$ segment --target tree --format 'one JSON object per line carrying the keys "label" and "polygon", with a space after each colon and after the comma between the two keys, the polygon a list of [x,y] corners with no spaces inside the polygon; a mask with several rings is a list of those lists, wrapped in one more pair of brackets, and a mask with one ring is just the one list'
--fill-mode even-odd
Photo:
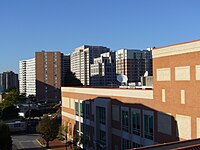
{"label": "tree", "polygon": [[3,109],[2,112],[2,119],[5,120],[14,119],[19,117],[18,113],[19,111],[15,106],[11,105],[12,106],[9,106]]}
{"label": "tree", "polygon": [[25,114],[25,118],[29,118],[30,116],[30,118],[39,117],[41,116],[41,112],[40,114],[39,110],[33,109],[28,110]]}
{"label": "tree", "polygon": [[77,78],[76,77],[75,73],[73,73],[69,70],[68,70],[65,75],[64,80],[64,85],[62,86],[83,86],[83,85],[79,79]]}
{"label": "tree", "polygon": [[59,125],[57,124],[56,120],[46,115],[46,116],[43,117],[36,128],[37,132],[39,132],[40,133],[42,138],[46,141],[46,147],[49,148],[49,141],[52,141],[57,137],[59,129]]}
{"label": "tree", "polygon": [[72,134],[72,130],[71,123],[67,123],[67,125],[62,125],[59,130],[59,140],[60,140],[65,143],[66,150],[67,150],[67,146],[72,146],[73,143],[70,141],[68,141],[68,135],[71,135]]}
{"label": "tree", "polygon": [[10,106],[18,104],[23,98],[23,95],[19,95],[19,91],[17,89],[14,89],[10,90],[11,91],[5,93],[4,100],[1,104],[0,107],[3,109]]}
{"label": "tree", "polygon": [[0,121],[0,150],[12,150],[12,139],[11,139],[9,127],[2,121]]}

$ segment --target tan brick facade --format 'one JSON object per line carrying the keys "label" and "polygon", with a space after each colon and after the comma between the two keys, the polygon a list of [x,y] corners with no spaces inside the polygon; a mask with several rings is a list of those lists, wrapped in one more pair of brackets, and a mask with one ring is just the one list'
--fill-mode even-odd
{"label": "tan brick facade", "polygon": [[[87,125],[94,129],[94,134],[90,135],[90,146],[98,150],[99,147],[109,149],[123,149],[141,146],[145,146],[160,143],[196,138],[200,136],[199,132],[200,106],[199,98],[200,96],[200,82],[198,79],[199,72],[198,68],[200,64],[200,41],[193,41],[155,49],[153,49],[153,71],[154,79],[153,90],[118,89],[105,89],[62,87],[62,97],[69,101],[73,101],[75,104],[75,108],[67,108],[63,102],[62,108],[62,115],[63,123],[68,121],[73,122],[75,127],[78,121],[84,128]],[[76,116],[76,109],[80,109],[82,106],[84,110],[82,118],[80,115]],[[78,135],[84,134],[85,130],[78,129]],[[85,109],[89,105],[89,119],[87,115],[88,110]],[[99,107],[101,109],[100,114],[98,111]],[[77,132],[75,128],[74,133]],[[103,112],[105,116],[101,114]]]}

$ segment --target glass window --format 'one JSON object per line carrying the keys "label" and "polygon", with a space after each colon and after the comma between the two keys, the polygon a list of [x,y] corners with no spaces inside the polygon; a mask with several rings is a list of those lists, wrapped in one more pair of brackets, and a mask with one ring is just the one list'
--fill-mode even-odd
{"label": "glass window", "polygon": [[80,122],[76,121],[75,128],[77,130],[79,130],[79,123]]}
{"label": "glass window", "polygon": [[132,133],[138,135],[140,135],[141,126],[140,121],[140,114],[135,112],[132,112]]}
{"label": "glass window", "polygon": [[86,117],[88,120],[90,117],[90,104],[85,104]]}
{"label": "glass window", "polygon": [[83,117],[84,113],[84,103],[80,103],[80,116]]}
{"label": "glass window", "polygon": [[80,103],[76,102],[75,103],[75,107],[76,115],[79,115],[79,105],[78,104]]}
{"label": "glass window", "polygon": [[82,122],[81,124],[81,132],[83,132],[84,128],[84,124]]}
{"label": "glass window", "polygon": [[142,145],[134,142],[133,142],[132,145],[133,143],[132,148],[134,148],[142,147]]}
{"label": "glass window", "polygon": [[146,115],[145,113],[144,118],[144,137],[148,139],[153,140],[153,116],[149,115]]}
{"label": "glass window", "polygon": [[131,142],[129,140],[123,139],[122,140],[122,150],[126,150],[131,148]]}
{"label": "glass window", "polygon": [[106,108],[97,106],[96,108],[97,114],[97,121],[102,124],[106,124],[106,118],[105,109]]}
{"label": "glass window", "polygon": [[106,141],[106,132],[102,130],[101,131],[100,129],[98,134],[100,142],[105,143]]}
{"label": "glass window", "polygon": [[122,109],[122,130],[126,131],[127,133],[129,128],[128,127],[129,124],[128,121],[129,121],[128,116],[128,111],[123,111]]}

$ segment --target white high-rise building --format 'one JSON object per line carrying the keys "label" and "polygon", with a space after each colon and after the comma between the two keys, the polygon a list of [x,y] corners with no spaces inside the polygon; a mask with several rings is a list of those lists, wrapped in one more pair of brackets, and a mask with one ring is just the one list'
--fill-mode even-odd
{"label": "white high-rise building", "polygon": [[76,74],[76,77],[80,80],[83,85],[90,85],[90,63],[91,65],[94,61],[94,58],[100,57],[100,54],[107,52],[111,51],[110,50],[109,48],[101,46],[93,46],[83,45],[83,46],[76,48],[74,52],[72,53],[71,58],[71,71]]}
{"label": "white high-rise building", "polygon": [[100,87],[111,86],[116,85],[116,61],[115,52],[108,52],[100,55],[100,57],[96,58],[94,58],[94,62],[95,63],[91,64],[91,86],[102,86]]}
{"label": "white high-rise building", "polygon": [[33,95],[35,96],[36,94],[36,79],[35,62],[35,58],[31,58],[33,59],[24,60],[20,61],[19,64],[19,85],[20,93],[22,94],[26,94],[26,96]]}
{"label": "white high-rise building", "polygon": [[26,92],[26,60],[21,60],[23,61],[19,61],[19,88],[20,94],[25,94]]}

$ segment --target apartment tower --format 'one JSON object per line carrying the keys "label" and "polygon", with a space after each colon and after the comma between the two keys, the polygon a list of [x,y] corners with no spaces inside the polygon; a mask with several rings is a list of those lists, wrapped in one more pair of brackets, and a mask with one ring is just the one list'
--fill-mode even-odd
{"label": "apartment tower", "polygon": [[38,100],[51,101],[56,101],[60,100],[60,94],[61,82],[64,81],[64,76],[66,72],[67,69],[69,69],[69,56],[65,56],[65,55],[59,52],[48,52],[43,51],[39,52],[35,52],[35,58],[20,61],[19,64],[19,71],[20,89],[20,93],[22,93],[26,94],[26,96],[32,95],[36,96],[37,101]]}
{"label": "apartment tower", "polygon": [[108,52],[100,55],[100,57],[96,58],[94,58],[94,62],[95,63],[91,64],[90,72],[91,70],[91,86],[107,87],[111,87],[117,83],[116,76],[116,61],[115,52]]}
{"label": "apartment tower", "polygon": [[128,82],[140,82],[140,77],[143,76],[146,71],[148,71],[148,75],[151,76],[152,74],[152,54],[151,50],[143,50],[125,49],[121,49],[116,51],[116,73],[126,75],[128,78]]}
{"label": "apartment tower", "polygon": [[1,87],[3,91],[8,90],[14,88],[18,88],[18,74],[16,74],[12,71],[7,71],[0,74],[0,87]]}
{"label": "apartment tower", "polygon": [[100,56],[100,54],[107,52],[111,51],[110,50],[109,48],[101,46],[92,46],[84,45],[75,49],[71,56],[71,71],[75,73],[77,78],[80,80],[83,85],[90,85],[90,66],[93,62],[94,64],[94,58],[96,58]]}
{"label": "apartment tower", "polygon": [[35,55],[36,63],[35,67],[36,73],[36,98],[39,100],[60,100],[60,96],[61,80],[61,53],[59,52],[48,52],[42,51],[40,52],[36,52]]}

